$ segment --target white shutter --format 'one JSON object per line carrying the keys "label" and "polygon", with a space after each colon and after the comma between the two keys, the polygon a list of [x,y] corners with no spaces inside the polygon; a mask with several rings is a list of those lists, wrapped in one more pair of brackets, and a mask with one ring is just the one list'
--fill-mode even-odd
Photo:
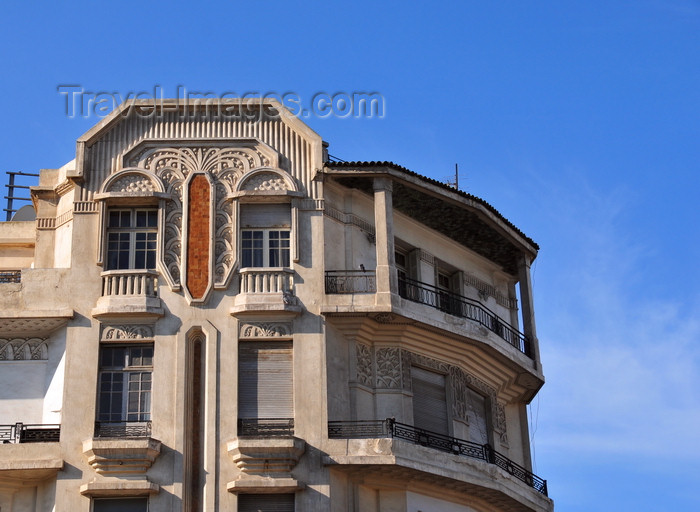
{"label": "white shutter", "polygon": [[289,204],[281,203],[283,204],[242,204],[240,210],[240,229],[257,228],[290,228],[291,224],[291,212]]}
{"label": "white shutter", "polygon": [[486,410],[486,398],[482,395],[468,388],[467,393],[467,415],[469,426],[469,441],[481,444],[485,444],[489,443],[489,439],[487,427]]}
{"label": "white shutter", "polygon": [[239,346],[239,418],[294,418],[293,397],[292,349],[291,342],[241,342]]}
{"label": "white shutter", "polygon": [[434,372],[417,367],[411,367],[413,398],[414,426],[423,429],[445,435],[449,435],[447,406],[445,388],[445,376]]}
{"label": "white shutter", "polygon": [[240,494],[238,498],[238,512],[295,512],[294,502],[295,494]]}

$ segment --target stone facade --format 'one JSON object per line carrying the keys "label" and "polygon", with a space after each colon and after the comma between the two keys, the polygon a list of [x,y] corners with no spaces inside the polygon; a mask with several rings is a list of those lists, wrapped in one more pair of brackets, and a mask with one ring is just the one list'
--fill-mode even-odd
{"label": "stone facade", "polygon": [[76,159],[58,169],[42,169],[39,185],[31,189],[37,221],[0,223],[0,270],[13,277],[0,283],[0,509],[4,512],[68,510],[79,512],[109,510],[188,511],[285,510],[310,511],[553,511],[544,481],[532,473],[526,407],[544,383],[535,328],[529,267],[539,247],[483,200],[442,185],[391,163],[329,162],[322,138],[272,100],[235,108],[226,114],[185,109],[173,99],[146,114],[128,102],[78,140]]}

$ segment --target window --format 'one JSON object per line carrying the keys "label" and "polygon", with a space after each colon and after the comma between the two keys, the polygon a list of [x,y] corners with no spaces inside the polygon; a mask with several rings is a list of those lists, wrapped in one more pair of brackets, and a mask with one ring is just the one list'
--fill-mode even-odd
{"label": "window", "polygon": [[294,502],[295,494],[240,494],[238,498],[238,512],[294,512],[295,508]]}
{"label": "window", "polygon": [[450,435],[445,385],[446,379],[445,375],[413,366],[411,372],[413,399],[414,427],[445,435]]}
{"label": "window", "polygon": [[124,209],[110,209],[108,213],[106,270],[125,269],[153,269],[156,265],[157,227],[158,217],[157,208],[128,208]]}
{"label": "window", "polygon": [[135,345],[133,346],[102,346],[100,353],[99,378],[99,391],[97,419],[99,423],[137,423],[150,421],[151,390],[153,357],[153,345]]}
{"label": "window", "polygon": [[93,512],[147,512],[148,508],[148,502],[147,498],[110,498],[106,499],[93,499]]}
{"label": "window", "polygon": [[261,230],[246,230],[242,231],[241,243],[242,251],[242,267],[290,267],[290,230],[275,230],[263,229]]}
{"label": "window", "polygon": [[241,240],[240,244],[241,252],[241,267],[290,267],[291,231],[291,216],[289,204],[269,204],[241,204],[240,216]]}
{"label": "window", "polygon": [[239,435],[292,435],[294,414],[293,393],[292,342],[274,342],[253,341],[239,343]]}

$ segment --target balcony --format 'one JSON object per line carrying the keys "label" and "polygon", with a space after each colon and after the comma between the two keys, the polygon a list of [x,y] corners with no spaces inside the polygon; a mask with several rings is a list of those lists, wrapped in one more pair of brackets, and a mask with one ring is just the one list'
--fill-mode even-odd
{"label": "balcony", "polygon": [[0,444],[7,444],[40,443],[45,442],[59,442],[60,434],[60,425],[56,424],[29,424],[17,423],[13,425],[0,425]]}
{"label": "balcony", "polygon": [[5,283],[21,283],[21,270],[4,270],[0,272],[0,284]]}
{"label": "balcony", "polygon": [[306,442],[294,436],[294,418],[240,418],[238,424],[238,438],[227,443],[227,451],[240,472],[239,478],[226,484],[228,491],[233,493],[244,492],[293,492],[304,487],[292,477],[291,472],[305,451]]}
{"label": "balcony", "polygon": [[137,438],[150,437],[152,425],[150,421],[142,422],[105,422],[95,421],[95,438]]}
{"label": "balcony", "polygon": [[532,358],[532,353],[529,340],[525,335],[500,318],[492,311],[478,301],[439,288],[429,284],[407,278],[399,278],[399,295],[405,299],[432,307],[454,316],[465,318],[478,323],[498,336],[527,356]]}
{"label": "balcony", "polygon": [[260,313],[273,312],[277,313],[284,312],[298,314],[301,310],[294,292],[294,273],[291,268],[273,267],[262,268],[253,267],[240,269],[239,293],[236,297],[231,313],[236,314],[245,312]]}
{"label": "balcony", "polygon": [[325,290],[326,294],[342,294],[365,293],[376,293],[376,276],[374,271],[333,270],[325,272]]}
{"label": "balcony", "polygon": [[155,270],[141,269],[131,269],[127,270],[111,270],[102,272],[102,295],[98,301],[96,307],[92,312],[93,317],[116,315],[140,315],[163,316],[163,311],[158,294],[158,274]]}
{"label": "balcony", "polygon": [[367,439],[388,438],[404,440],[412,444],[419,445],[452,454],[478,460],[497,466],[511,476],[530,487],[542,495],[547,496],[547,482],[518,464],[496,451],[488,444],[482,445],[468,441],[455,438],[417,428],[413,426],[397,422],[391,418],[384,420],[350,421],[328,421],[328,439]]}
{"label": "balcony", "polygon": [[16,423],[12,425],[0,425],[0,488],[11,493],[17,490],[37,485],[55,476],[64,466],[59,440],[60,436],[60,425],[52,424],[30,424]]}
{"label": "balcony", "polygon": [[238,433],[239,437],[290,437],[294,435],[294,418],[240,418],[238,421]]}

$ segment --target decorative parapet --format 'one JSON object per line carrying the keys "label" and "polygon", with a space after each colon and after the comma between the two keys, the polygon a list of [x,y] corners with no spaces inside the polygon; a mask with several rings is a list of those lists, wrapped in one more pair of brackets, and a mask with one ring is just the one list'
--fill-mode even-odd
{"label": "decorative parapet", "polygon": [[83,442],[83,452],[88,462],[98,474],[108,475],[143,474],[151,467],[161,450],[161,442],[150,437],[143,438],[117,439],[88,439]]}
{"label": "decorative parapet", "polygon": [[297,298],[294,294],[294,272],[288,268],[277,267],[273,268],[244,268],[239,271],[240,275],[239,293],[236,298],[231,313],[235,314],[245,312],[282,312],[299,313],[301,309]]}

